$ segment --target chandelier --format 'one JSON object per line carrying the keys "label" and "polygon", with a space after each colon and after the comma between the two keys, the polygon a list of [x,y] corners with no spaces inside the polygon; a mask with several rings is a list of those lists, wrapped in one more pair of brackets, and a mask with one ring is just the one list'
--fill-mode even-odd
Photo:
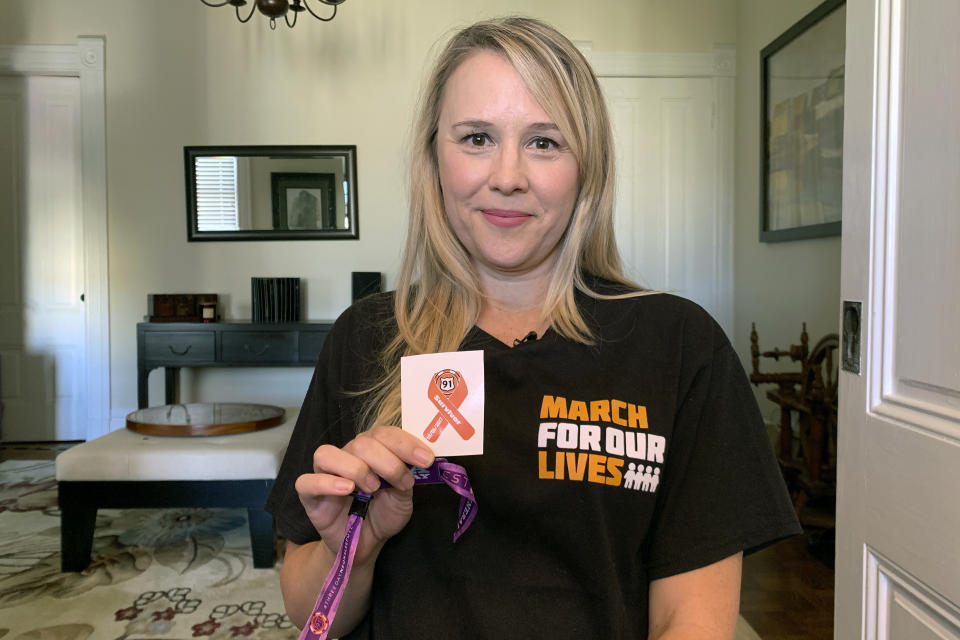
{"label": "chandelier", "polygon": [[[251,19],[255,10],[259,10],[264,15],[270,18],[270,29],[276,29],[276,19],[282,16],[288,26],[292,28],[296,23],[298,14],[307,11],[315,18],[325,22],[330,21],[335,17],[338,5],[342,4],[345,0],[252,0],[252,6],[244,19],[241,14],[241,7],[248,4],[247,0],[224,0],[220,2],[212,2],[208,0],[200,0],[206,5],[212,7],[221,7],[225,5],[231,5],[235,7],[237,18],[241,23],[246,23]],[[311,1],[318,2],[324,5],[332,6],[333,10],[329,16],[324,17],[315,12],[310,5]],[[294,14],[291,21],[290,13]]]}

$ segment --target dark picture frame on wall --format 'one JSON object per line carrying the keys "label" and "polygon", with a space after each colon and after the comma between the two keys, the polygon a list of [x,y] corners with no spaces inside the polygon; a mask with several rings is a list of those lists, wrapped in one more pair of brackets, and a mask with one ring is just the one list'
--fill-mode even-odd
{"label": "dark picture frame on wall", "polygon": [[336,216],[336,200],[334,196],[335,175],[331,173],[287,173],[273,172],[271,176],[271,188],[273,207],[273,228],[287,230],[325,230],[332,231],[338,228]]}
{"label": "dark picture frame on wall", "polygon": [[761,51],[761,135],[760,242],[775,242],[841,235],[842,193],[844,65],[846,15],[845,0],[826,0]]}

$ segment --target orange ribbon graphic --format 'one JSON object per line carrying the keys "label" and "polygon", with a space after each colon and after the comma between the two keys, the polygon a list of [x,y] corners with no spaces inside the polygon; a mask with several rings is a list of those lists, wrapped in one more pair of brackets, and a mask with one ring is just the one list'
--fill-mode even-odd
{"label": "orange ribbon graphic", "polygon": [[438,410],[437,414],[432,420],[424,432],[424,437],[430,442],[435,442],[449,423],[463,440],[468,440],[475,434],[475,429],[458,410],[468,394],[467,386],[465,381],[459,372],[451,369],[445,369],[438,372],[432,377],[428,390],[428,396],[430,400]]}

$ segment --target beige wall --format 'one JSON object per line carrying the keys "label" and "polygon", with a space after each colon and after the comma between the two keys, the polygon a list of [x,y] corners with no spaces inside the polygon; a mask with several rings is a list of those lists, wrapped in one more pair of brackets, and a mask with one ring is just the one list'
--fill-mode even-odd
{"label": "beige wall", "polygon": [[[227,319],[250,317],[250,276],[298,276],[304,279],[307,319],[335,318],[349,303],[351,270],[385,271],[388,286],[393,286],[404,225],[403,149],[414,99],[434,43],[455,28],[482,17],[521,12],[551,21],[574,40],[592,41],[595,51],[706,52],[716,43],[734,43],[737,34],[735,0],[597,0],[591,3],[549,0],[489,0],[479,3],[444,0],[347,0],[334,22],[325,24],[306,19],[291,31],[282,26],[272,33],[259,15],[246,25],[238,24],[229,8],[211,9],[193,0],[7,0],[0,26],[0,44],[73,44],[78,35],[103,35],[106,39],[106,98],[112,405],[115,417],[136,405],[135,324],[145,315],[147,293],[219,292]],[[357,144],[360,241],[207,243],[186,243],[182,146],[219,144]],[[246,399],[298,405],[309,380],[309,369],[185,371],[186,399]],[[151,378],[153,403],[160,402],[158,371]]]}
{"label": "beige wall", "polygon": [[[762,49],[819,4],[822,0],[737,0],[737,68],[735,224],[735,260],[734,345],[750,372],[750,324],[756,322],[762,351],[800,343],[801,322],[806,321],[811,346],[825,334],[838,331],[840,307],[840,237],[834,237],[775,243],[762,243],[758,241],[760,148],[759,61]],[[768,386],[755,390],[767,420],[778,421],[778,409],[763,396]],[[796,363],[762,359],[761,366],[765,371],[798,370]]]}
{"label": "beige wall", "polygon": [[[574,40],[592,42],[595,51],[709,52],[715,43],[737,43],[735,278],[735,346],[749,368],[749,322],[757,322],[764,348],[798,342],[801,320],[807,320],[811,341],[837,328],[839,289],[839,237],[767,245],[757,241],[759,166],[759,50],[817,4],[818,0],[600,0],[593,3],[549,0],[489,0],[483,4],[437,0],[348,0],[332,24],[304,21],[291,31],[282,26],[272,33],[259,15],[250,24],[239,25],[228,8],[210,9],[195,0],[14,0],[5,3],[0,44],[73,44],[77,35],[106,36],[106,81],[112,404],[118,414],[135,406],[135,323],[145,315],[148,292],[219,292],[227,319],[250,317],[250,276],[298,276],[304,279],[307,319],[333,318],[350,303],[349,272],[355,270],[383,271],[393,286],[404,227],[403,150],[414,100],[434,44],[455,28],[479,18],[517,12],[548,19]],[[186,243],[182,146],[216,144],[357,144],[360,241],[304,242]],[[247,399],[297,405],[311,373],[307,369],[185,371],[186,399]],[[159,371],[151,377],[153,402],[159,402]],[[762,399],[765,415],[771,416],[773,407]]]}

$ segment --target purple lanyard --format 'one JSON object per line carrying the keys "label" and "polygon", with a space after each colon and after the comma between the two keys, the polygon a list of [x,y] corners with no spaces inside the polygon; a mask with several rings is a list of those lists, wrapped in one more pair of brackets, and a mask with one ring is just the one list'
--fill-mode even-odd
{"label": "purple lanyard", "polygon": [[[324,640],[335,616],[350,574],[363,522],[371,497],[368,493],[357,491],[350,509],[345,535],[333,564],[320,591],[313,610],[300,635],[298,640]],[[443,482],[461,496],[457,527],[453,537],[455,543],[475,519],[477,510],[476,501],[464,468],[443,458],[437,458],[432,466],[427,469],[412,468],[416,484],[435,484]],[[385,481],[381,481],[381,488],[391,487]]]}

